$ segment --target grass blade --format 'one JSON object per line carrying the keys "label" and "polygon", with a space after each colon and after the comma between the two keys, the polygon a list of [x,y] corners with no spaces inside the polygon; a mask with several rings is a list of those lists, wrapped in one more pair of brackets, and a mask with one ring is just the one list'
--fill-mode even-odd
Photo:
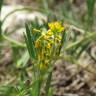
{"label": "grass blade", "polygon": [[[93,12],[94,13],[95,4],[96,0],[88,0],[86,1],[87,5],[87,12],[88,16],[87,21],[87,30],[88,28],[92,27],[94,16]],[[89,27],[89,26],[90,26],[91,27]]]}
{"label": "grass blade", "polygon": [[36,57],[36,53],[34,45],[32,41],[31,33],[29,28],[28,24],[25,25],[26,29],[26,32],[25,39],[29,53],[32,59],[35,59]]}
{"label": "grass blade", "polygon": [[52,74],[52,70],[48,75],[48,76],[45,88],[45,96],[48,96],[50,87],[51,80]]}
{"label": "grass blade", "polygon": [[17,61],[17,65],[15,65],[19,68],[25,67],[29,59],[29,55],[27,50],[22,57]]}
{"label": "grass blade", "polygon": [[[0,0],[0,17],[1,15],[1,11],[3,3],[3,0]],[[0,19],[0,36],[1,38],[1,34],[2,30],[1,28],[2,24],[2,21]]]}

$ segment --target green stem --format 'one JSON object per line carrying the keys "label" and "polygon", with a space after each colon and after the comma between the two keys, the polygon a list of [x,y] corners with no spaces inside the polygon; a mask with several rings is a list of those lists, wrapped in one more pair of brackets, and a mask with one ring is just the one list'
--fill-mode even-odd
{"label": "green stem", "polygon": [[[3,3],[3,0],[0,0],[0,14],[1,16],[1,11]],[[1,36],[2,32],[1,34],[2,30],[1,25],[2,25],[2,21],[0,19],[0,38]]]}
{"label": "green stem", "polygon": [[3,0],[0,0],[0,13],[2,8],[3,2]]}
{"label": "green stem", "polygon": [[12,43],[20,47],[25,48],[26,48],[26,45],[19,42],[8,37],[3,34],[2,36],[3,38],[11,43]]}
{"label": "green stem", "polygon": [[81,43],[87,40],[91,40],[96,39],[96,32],[95,32],[93,33],[92,33],[78,41],[71,44],[65,48],[66,51]]}

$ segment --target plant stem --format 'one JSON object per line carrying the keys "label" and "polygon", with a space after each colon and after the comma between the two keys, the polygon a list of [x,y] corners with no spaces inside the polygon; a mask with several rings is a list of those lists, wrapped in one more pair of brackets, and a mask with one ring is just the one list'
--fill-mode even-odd
{"label": "plant stem", "polygon": [[84,38],[82,38],[82,39],[71,44],[64,49],[67,50],[68,50],[81,43],[87,40],[91,40],[96,39],[96,32],[90,34]]}
{"label": "plant stem", "polygon": [[11,43],[12,43],[20,47],[25,48],[26,48],[26,45],[19,42],[8,37],[3,34],[2,36],[3,38]]}

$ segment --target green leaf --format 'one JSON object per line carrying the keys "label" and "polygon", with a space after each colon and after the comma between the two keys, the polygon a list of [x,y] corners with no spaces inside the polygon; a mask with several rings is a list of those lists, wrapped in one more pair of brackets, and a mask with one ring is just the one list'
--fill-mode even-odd
{"label": "green leaf", "polygon": [[94,13],[95,4],[96,0],[88,0],[86,1],[87,5],[87,15],[88,13],[87,22],[87,27],[88,29],[92,27],[94,15],[93,13]]}
{"label": "green leaf", "polygon": [[30,55],[32,59],[36,59],[36,53],[34,45],[32,39],[32,34],[31,36],[32,32],[31,34],[30,29],[28,25],[29,24],[25,24],[26,30],[26,34],[24,35],[25,37],[25,41]]}
{"label": "green leaf", "polygon": [[91,42],[87,42],[81,45],[81,50],[78,50],[80,51],[76,54],[76,58],[79,58],[82,53],[87,49],[90,43]]}
{"label": "green leaf", "polygon": [[45,88],[45,96],[49,96],[49,93],[51,81],[52,76],[52,72],[53,71],[49,72],[47,79],[46,85]]}
{"label": "green leaf", "polygon": [[1,13],[1,9],[3,4],[3,0],[0,0],[0,11]]}
{"label": "green leaf", "polygon": [[2,27],[2,22],[0,20],[0,40],[1,38],[2,30],[1,25]]}
{"label": "green leaf", "polygon": [[16,66],[19,68],[25,67],[29,59],[29,55],[27,50],[17,62]]}
{"label": "green leaf", "polygon": [[40,96],[40,91],[42,83],[42,79],[38,77],[39,78],[34,78],[31,86],[30,87],[29,91],[31,95],[29,96]]}
{"label": "green leaf", "polygon": [[[1,11],[3,3],[3,0],[0,0],[0,14],[1,16]],[[0,39],[1,37],[2,27],[1,29],[2,25],[2,21],[0,19]]]}
{"label": "green leaf", "polygon": [[76,48],[77,51],[77,47],[78,48],[82,45],[80,44],[84,44],[86,42],[96,40],[96,32],[88,32],[90,33],[86,34],[86,36],[85,36],[81,39],[72,43],[71,44],[66,46],[65,50],[68,51],[66,50],[71,50],[72,48]]}
{"label": "green leaf", "polygon": [[64,31],[63,30],[62,36],[61,43],[59,47],[59,49],[58,56],[60,54],[62,47],[64,47],[66,45],[67,39],[67,33]]}

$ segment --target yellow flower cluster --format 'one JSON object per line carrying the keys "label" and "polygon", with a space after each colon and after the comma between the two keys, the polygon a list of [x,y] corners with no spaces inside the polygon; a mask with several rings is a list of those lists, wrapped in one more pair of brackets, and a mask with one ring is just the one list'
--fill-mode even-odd
{"label": "yellow flower cluster", "polygon": [[[58,33],[57,36],[54,32],[54,31],[58,32],[62,32],[64,29],[64,28],[61,24],[61,22],[55,21],[57,22],[53,22],[48,24],[49,28],[50,29],[46,32],[42,32],[42,34],[39,39],[42,39],[42,38],[46,41],[47,39],[48,43],[46,44],[46,48],[50,49],[52,44],[52,37],[54,37],[54,33],[56,35],[55,38],[56,43],[59,43],[61,41],[61,37]],[[40,48],[40,41],[38,40],[36,41],[35,42],[35,46],[36,48]],[[39,32],[39,31],[38,30],[38,32]],[[41,41],[42,41],[43,40],[41,40]],[[50,42],[50,40],[51,40],[51,41]]]}
{"label": "yellow flower cluster", "polygon": [[62,23],[57,21],[55,22],[49,23],[48,25],[50,30],[54,32],[54,31],[61,32],[65,29],[64,28],[61,24]]}
{"label": "yellow flower cluster", "polygon": [[49,38],[53,36],[53,32],[49,29],[45,35],[43,36],[45,40],[51,39]]}
{"label": "yellow flower cluster", "polygon": [[64,28],[61,23],[62,22],[56,22],[58,21],[54,22],[48,24],[49,28],[50,29],[45,32],[34,29],[35,32],[43,32],[40,34],[42,35],[38,37],[40,38],[37,38],[36,42],[35,40],[35,48],[37,49],[38,53],[38,60],[42,61],[41,62],[39,65],[40,69],[46,69],[48,66],[48,62],[46,63],[45,61],[49,59],[47,58],[51,58],[50,53],[51,55],[51,50],[53,47],[54,46],[58,47],[58,45],[61,41],[62,37],[61,39],[61,34],[63,33],[61,33],[64,29]]}

